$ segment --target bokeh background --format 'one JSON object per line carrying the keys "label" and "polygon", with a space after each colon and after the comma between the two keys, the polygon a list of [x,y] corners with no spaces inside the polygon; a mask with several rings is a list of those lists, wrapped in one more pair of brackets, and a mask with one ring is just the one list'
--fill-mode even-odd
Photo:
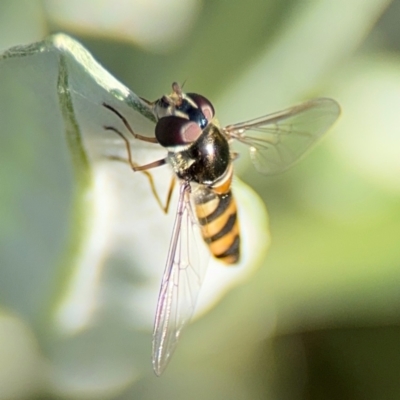
{"label": "bokeh background", "polygon": [[[106,69],[139,95],[152,100],[169,91],[171,81],[186,81],[186,88],[212,99],[222,125],[258,116],[315,96],[334,97],[342,106],[342,117],[326,139],[306,159],[285,174],[268,178],[256,174],[244,157],[238,164],[238,175],[258,193],[268,208],[272,244],[259,269],[242,285],[228,293],[215,309],[189,327],[173,363],[163,377],[156,380],[151,371],[131,374],[128,365],[112,372],[126,375],[119,385],[99,382],[90,369],[90,362],[79,362],[81,383],[52,380],[54,364],[62,360],[75,366],[71,351],[58,347],[39,316],[32,314],[26,288],[42,291],[55,279],[62,280],[62,274],[48,276],[48,281],[38,280],[34,265],[49,265],[71,249],[68,238],[69,221],[59,217],[69,201],[60,195],[62,179],[29,168],[26,159],[66,157],[55,151],[62,139],[43,142],[44,138],[26,137],[2,124],[19,103],[8,101],[12,89],[2,82],[0,217],[1,221],[0,268],[2,318],[0,322],[0,398],[90,398],[151,399],[155,398],[264,399],[400,399],[400,117],[400,1],[367,0],[327,1],[270,0],[234,1],[212,0],[134,1],[2,1],[0,5],[0,50],[41,40],[50,33],[63,31],[78,39]],[[49,217],[53,226],[66,226],[55,247],[37,242],[38,232],[29,230],[36,208],[53,212]],[[33,210],[28,217],[19,215],[12,200],[22,195]],[[30,101],[51,101],[38,87]],[[96,349],[76,346],[85,361]],[[110,328],[106,343],[124,341]],[[20,129],[32,123],[30,115],[19,116]],[[26,74],[40,77],[41,71],[26,66]],[[32,248],[36,258],[30,262],[22,255]],[[54,194],[43,205],[42,191]],[[96,362],[100,364],[108,357],[105,350]],[[56,362],[47,355],[57,353]],[[43,304],[42,309],[52,308],[52,304]],[[24,88],[14,87],[14,95]],[[31,131],[40,131],[40,124]]]}

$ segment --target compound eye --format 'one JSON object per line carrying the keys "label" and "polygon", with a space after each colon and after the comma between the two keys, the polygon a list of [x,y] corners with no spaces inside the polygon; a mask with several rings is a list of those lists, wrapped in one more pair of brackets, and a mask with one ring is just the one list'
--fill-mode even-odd
{"label": "compound eye", "polygon": [[173,116],[167,116],[162,118],[157,122],[155,130],[155,135],[159,143],[164,147],[172,147],[190,144],[196,141],[203,131],[197,123],[181,117]]}
{"label": "compound eye", "polygon": [[193,93],[187,93],[187,96],[191,98],[196,104],[202,112],[204,116],[207,120],[208,122],[211,121],[215,114],[214,108],[210,101],[201,95]]}

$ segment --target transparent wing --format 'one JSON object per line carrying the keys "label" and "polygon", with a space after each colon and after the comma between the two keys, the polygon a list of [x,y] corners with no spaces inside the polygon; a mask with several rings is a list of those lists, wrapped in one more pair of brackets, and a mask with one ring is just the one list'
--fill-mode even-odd
{"label": "transparent wing", "polygon": [[250,154],[253,164],[259,172],[266,174],[274,174],[285,170],[302,158],[333,124],[337,119],[340,113],[340,105],[332,99],[326,98],[317,98],[279,112],[241,123],[227,126],[224,130],[227,136],[250,146]]}
{"label": "transparent wing", "polygon": [[181,186],[177,210],[167,260],[159,294],[153,334],[153,369],[157,375],[161,375],[176,347],[182,330],[190,320],[194,311],[198,295],[205,276],[209,253],[202,239],[200,229],[189,198],[191,189],[189,183],[183,182]]}

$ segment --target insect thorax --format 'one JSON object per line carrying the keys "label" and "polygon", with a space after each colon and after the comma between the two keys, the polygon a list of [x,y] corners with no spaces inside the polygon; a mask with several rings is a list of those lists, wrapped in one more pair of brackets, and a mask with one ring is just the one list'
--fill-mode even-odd
{"label": "insect thorax", "polygon": [[231,161],[230,150],[228,141],[218,127],[211,123],[203,130],[200,137],[192,144],[182,150],[168,152],[168,160],[174,171],[177,176],[182,179],[201,184],[208,185],[212,184],[224,175]]}

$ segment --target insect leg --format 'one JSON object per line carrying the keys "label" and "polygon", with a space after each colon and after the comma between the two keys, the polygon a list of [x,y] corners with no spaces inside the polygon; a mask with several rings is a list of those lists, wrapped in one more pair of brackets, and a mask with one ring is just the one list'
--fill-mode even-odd
{"label": "insect leg", "polygon": [[172,176],[171,180],[170,185],[167,196],[165,207],[163,210],[166,214],[167,213],[169,208],[170,202],[172,196],[173,190],[175,186],[176,182],[176,180],[175,176]]}
{"label": "insect leg", "polygon": [[140,171],[144,173],[146,173],[145,174],[149,180],[150,185],[151,189],[152,192],[155,197],[158,204],[165,214],[167,214],[169,209],[170,202],[174,188],[176,183],[176,179],[175,176],[172,176],[165,203],[165,205],[163,205],[161,200],[156,189],[152,175],[149,171]]}
{"label": "insect leg", "polygon": [[151,162],[151,163],[139,166],[135,166],[131,168],[135,171],[144,171],[150,169],[166,164],[166,159],[161,159]]}
{"label": "insect leg", "polygon": [[135,133],[126,119],[123,115],[114,108],[106,103],[103,103],[103,106],[116,114],[122,121],[129,132],[137,139],[148,142],[153,143],[158,143],[157,139],[145,136]]}
{"label": "insect leg", "polygon": [[114,127],[110,126],[105,126],[104,129],[112,131],[117,134],[124,140],[126,147],[128,155],[128,160],[120,157],[114,156],[109,157],[114,160],[123,161],[128,161],[133,171],[140,171],[148,178],[151,190],[158,204],[162,210],[166,213],[168,212],[170,201],[175,184],[176,180],[174,176],[172,177],[166,200],[165,205],[163,204],[157,191],[154,182],[152,174],[147,170],[155,167],[160,166],[166,163],[166,159],[157,160],[151,163],[144,165],[140,166],[132,160],[132,155],[129,141],[124,134]]}
{"label": "insect leg", "polygon": [[150,187],[153,194],[158,204],[165,214],[167,214],[169,209],[170,202],[175,185],[176,181],[175,177],[174,175],[171,179],[170,184],[168,191],[166,200],[164,206],[157,191],[155,185],[152,174],[149,171],[145,170],[140,171],[145,174],[149,181]]}
{"label": "insect leg", "polygon": [[111,126],[104,126],[104,129],[112,131],[119,135],[124,142],[127,150],[128,156],[128,161],[131,167],[135,172],[137,167],[138,169],[138,165],[133,161],[132,156],[129,140],[125,137],[125,135],[116,128]]}
{"label": "insect leg", "polygon": [[105,131],[106,130],[110,130],[116,133],[117,134],[124,140],[128,155],[128,161],[133,171],[143,171],[163,165],[166,163],[166,159],[163,159],[157,160],[148,164],[140,166],[138,164],[133,161],[132,156],[129,140],[125,137],[125,135],[116,128],[112,126],[104,126]]}

